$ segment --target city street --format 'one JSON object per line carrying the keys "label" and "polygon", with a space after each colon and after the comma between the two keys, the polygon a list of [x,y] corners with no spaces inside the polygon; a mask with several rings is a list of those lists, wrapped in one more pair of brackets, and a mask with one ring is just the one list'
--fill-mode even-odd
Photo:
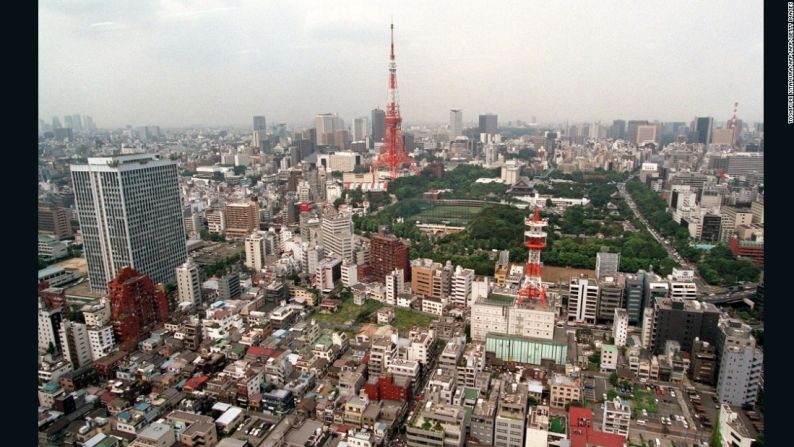
{"label": "city street", "polygon": [[617,187],[620,194],[624,199],[638,220],[645,226],[648,231],[661,246],[665,248],[669,257],[678,263],[682,268],[694,271],[695,282],[700,293],[704,295],[708,295],[712,293],[723,293],[727,290],[721,287],[708,285],[699,275],[697,270],[697,266],[691,264],[680,255],[671,244],[656,231],[639,211],[635,203],[628,192],[625,187],[625,183],[618,183]]}

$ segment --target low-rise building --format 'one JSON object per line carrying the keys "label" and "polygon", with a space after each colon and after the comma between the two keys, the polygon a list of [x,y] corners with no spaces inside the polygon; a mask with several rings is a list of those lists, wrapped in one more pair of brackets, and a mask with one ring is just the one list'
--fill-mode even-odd
{"label": "low-rise building", "polygon": [[465,412],[462,407],[437,403],[430,401],[420,408],[416,408],[414,418],[407,423],[407,447],[462,447],[465,440],[465,428],[464,424]]}
{"label": "low-rise building", "polygon": [[618,357],[619,355],[617,347],[614,345],[607,344],[603,344],[601,348],[601,362],[600,367],[602,372],[609,372],[617,370]]}
{"label": "low-rise building", "polygon": [[628,401],[622,401],[618,396],[614,400],[604,402],[604,408],[602,426],[602,432],[618,434],[628,438],[631,415],[631,409]]}
{"label": "low-rise building", "polygon": [[553,408],[564,408],[566,404],[576,401],[580,401],[582,392],[579,380],[575,380],[561,374],[554,374],[549,382],[550,392],[550,406]]}

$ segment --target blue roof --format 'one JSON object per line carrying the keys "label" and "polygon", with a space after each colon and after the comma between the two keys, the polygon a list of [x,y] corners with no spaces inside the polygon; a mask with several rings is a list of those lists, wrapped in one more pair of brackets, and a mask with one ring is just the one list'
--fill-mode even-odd
{"label": "blue roof", "polygon": [[140,402],[134,406],[135,409],[139,411],[145,411],[152,406],[148,403],[144,402]]}
{"label": "blue roof", "polygon": [[64,268],[56,267],[48,267],[38,271],[38,278],[41,279],[43,278],[54,274],[62,273],[66,270]]}
{"label": "blue roof", "polygon": [[176,384],[176,388],[181,388],[186,384],[187,380],[188,379],[183,379]]}
{"label": "blue roof", "polygon": [[45,392],[52,392],[56,391],[60,389],[60,385],[58,383],[50,382],[45,384],[43,388]]}

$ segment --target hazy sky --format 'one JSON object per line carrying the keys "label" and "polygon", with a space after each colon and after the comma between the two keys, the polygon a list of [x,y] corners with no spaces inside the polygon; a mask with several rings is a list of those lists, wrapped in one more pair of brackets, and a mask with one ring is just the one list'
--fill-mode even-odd
{"label": "hazy sky", "polygon": [[49,122],[52,116],[77,113],[92,115],[98,127],[153,124],[176,126],[196,124],[251,126],[251,115],[265,114],[269,123],[310,124],[317,113],[337,112],[347,123],[386,102],[389,20],[394,16],[398,80],[403,122],[447,122],[450,108],[462,108],[465,122],[476,122],[478,113],[497,113],[500,120],[577,121],[628,119],[689,121],[696,115],[714,116],[718,122],[729,119],[734,100],[739,102],[739,117],[747,121],[763,120],[763,3],[757,0],[713,1],[360,1],[146,0],[124,1],[88,0],[40,0],[39,9],[39,116]]}

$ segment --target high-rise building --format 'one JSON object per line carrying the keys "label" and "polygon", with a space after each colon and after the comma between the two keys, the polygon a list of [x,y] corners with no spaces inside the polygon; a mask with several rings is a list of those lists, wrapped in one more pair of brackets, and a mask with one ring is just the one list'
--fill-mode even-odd
{"label": "high-rise building", "polygon": [[366,117],[361,117],[353,119],[353,141],[365,141],[366,137],[370,135],[369,123],[369,119]]}
{"label": "high-rise building", "polygon": [[240,276],[239,273],[231,273],[222,276],[218,280],[218,297],[223,300],[229,300],[239,298],[241,294]]}
{"label": "high-rise building", "polygon": [[224,211],[225,217],[225,232],[227,237],[234,238],[243,238],[249,235],[253,232],[259,230],[259,209],[258,202],[253,200],[243,203],[227,204]]}
{"label": "high-rise building", "polygon": [[752,328],[748,325],[739,320],[722,320],[719,324],[719,337],[717,343],[717,348],[720,353],[720,365],[717,384],[717,393],[721,401],[737,406],[754,405],[757,399],[759,387],[763,373],[763,351],[756,346],[756,341],[752,334]]}
{"label": "high-rise building", "polygon": [[330,146],[335,145],[336,139],[336,130],[345,130],[343,121],[335,114],[329,113],[325,113],[323,114],[318,114],[315,119],[315,126],[317,134],[317,145],[322,146]]}
{"label": "high-rise building", "polygon": [[393,271],[389,274],[385,276],[386,296],[386,303],[395,307],[397,303],[397,296],[404,292],[404,272],[398,268]]}
{"label": "high-rise building", "polygon": [[397,268],[403,269],[404,275],[404,280],[408,279],[409,266],[408,247],[398,238],[392,235],[376,234],[371,237],[370,244],[370,264],[372,268],[372,277],[377,281],[381,283],[385,282],[385,276]]}
{"label": "high-rise building", "polygon": [[69,211],[65,208],[51,204],[39,202],[38,207],[38,232],[53,235],[60,239],[70,238],[73,234],[71,226],[71,220],[69,215]]}
{"label": "high-rise building", "polygon": [[614,309],[613,322],[613,337],[615,346],[620,347],[626,346],[627,341],[628,327],[629,323],[627,310],[620,308]]}
{"label": "high-rise building", "polygon": [[495,114],[480,114],[479,117],[479,133],[493,134],[497,134],[498,124],[498,116]]}
{"label": "high-rise building", "polygon": [[61,352],[60,328],[63,320],[62,309],[49,306],[43,299],[39,298],[38,307],[38,346],[40,351],[46,351],[52,345],[56,352]]}
{"label": "high-rise building", "polygon": [[373,109],[371,113],[372,129],[371,135],[374,142],[380,142],[383,140],[385,133],[385,111],[378,108]]}
{"label": "high-rise building", "polygon": [[123,267],[108,285],[108,293],[111,305],[111,320],[116,338],[121,350],[129,352],[136,348],[138,342],[157,325],[166,322],[168,317],[168,304],[163,288],[155,285],[149,275],[141,274],[130,267]]}
{"label": "high-rise building", "polygon": [[592,324],[596,323],[599,293],[599,288],[598,283],[595,279],[581,278],[571,278],[569,285],[568,314],[568,319],[578,322],[586,322]]}
{"label": "high-rise building", "polygon": [[341,213],[335,216],[324,216],[321,222],[321,233],[322,245],[329,251],[339,256],[344,260],[353,260],[353,225],[351,215],[346,213]]}
{"label": "high-rise building", "polygon": [[695,143],[706,144],[710,144],[712,139],[713,121],[713,117],[696,117],[694,121],[694,130],[696,137]]}
{"label": "high-rise building", "polygon": [[647,125],[649,124],[647,120],[631,120],[627,122],[626,139],[629,143],[637,143],[638,130],[639,126],[643,125]]}
{"label": "high-rise building", "polygon": [[752,212],[749,210],[725,206],[720,209],[720,242],[729,242],[738,226],[745,225],[751,225],[753,218]]}
{"label": "high-rise building", "polygon": [[92,359],[90,345],[86,325],[84,324],[67,320],[62,322],[59,331],[59,335],[64,357],[73,365],[74,369],[78,369],[88,364]]}
{"label": "high-rise building", "polygon": [[603,321],[612,321],[614,317],[614,313],[616,309],[622,309],[623,307],[625,288],[625,278],[622,274],[610,276],[602,276],[599,280],[599,292],[597,316],[598,320]]}
{"label": "high-rise building", "polygon": [[652,339],[653,352],[658,355],[663,353],[666,342],[671,340],[678,342],[683,352],[691,352],[693,341],[697,337],[710,343],[715,343],[718,336],[718,324],[720,312],[713,304],[691,300],[667,298],[656,298],[653,319]]}
{"label": "high-rise building", "polygon": [[185,263],[176,268],[176,273],[178,296],[178,301],[181,303],[197,304],[201,302],[201,285],[198,267],[191,257]]}
{"label": "high-rise building", "polygon": [[624,140],[626,137],[626,120],[614,120],[609,134],[610,138]]}
{"label": "high-rise building", "polygon": [[335,129],[334,136],[333,145],[339,149],[344,151],[348,149],[349,144],[348,143],[350,139],[349,132],[345,129]]}
{"label": "high-rise building", "polygon": [[637,131],[636,139],[634,142],[638,145],[642,145],[647,142],[657,142],[659,136],[658,133],[657,125],[651,124],[646,125],[641,125],[637,126]]}
{"label": "high-rise building", "polygon": [[56,116],[55,115],[52,119],[52,125],[53,131],[56,129],[62,128],[65,126],[62,126],[60,121],[58,117]]}
{"label": "high-rise building", "polygon": [[79,114],[73,114],[71,118],[72,122],[72,127],[74,131],[78,133],[83,131],[83,129],[81,117]]}
{"label": "high-rise building", "polygon": [[458,109],[450,109],[450,115],[449,122],[450,138],[455,138],[463,135],[463,119],[462,110]]}
{"label": "high-rise building", "polygon": [[262,270],[264,266],[265,253],[264,238],[259,232],[254,232],[245,239],[245,266],[256,271]]}
{"label": "high-rise building", "polygon": [[602,276],[613,276],[617,275],[619,269],[620,253],[611,253],[602,251],[602,252],[597,253],[596,262],[596,278],[600,280]]}
{"label": "high-rise building", "polygon": [[465,269],[461,266],[457,266],[452,276],[451,299],[451,303],[462,306],[467,306],[470,302],[471,292],[475,274],[474,269]]}
{"label": "high-rise building", "polygon": [[71,174],[76,206],[88,268],[88,276],[91,288],[96,291],[105,291],[108,284],[123,266],[130,266],[143,273],[150,275],[154,282],[174,283],[175,268],[184,262],[187,255],[185,234],[176,163],[168,160],[160,160],[149,154],[137,154],[98,158],[88,158],[88,165],[71,165]]}
{"label": "high-rise building", "polygon": [[262,131],[263,133],[267,130],[266,124],[266,120],[265,116],[253,116],[253,130],[256,131]]}
{"label": "high-rise building", "polygon": [[631,274],[625,275],[625,304],[630,324],[638,324],[641,320],[644,304],[644,293],[645,289],[644,280],[642,276]]}
{"label": "high-rise building", "polygon": [[442,264],[426,258],[419,258],[411,261],[411,287],[412,293],[425,297],[445,300],[451,292],[452,279],[451,268],[446,268]]}
{"label": "high-rise building", "polygon": [[734,138],[735,134],[734,129],[728,128],[716,128],[718,129],[713,129],[710,143],[714,145],[725,146],[732,146],[734,143]]}

